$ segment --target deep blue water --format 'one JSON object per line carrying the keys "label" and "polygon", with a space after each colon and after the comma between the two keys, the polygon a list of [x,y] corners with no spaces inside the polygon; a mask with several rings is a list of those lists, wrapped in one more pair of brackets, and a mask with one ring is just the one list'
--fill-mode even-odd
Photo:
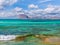
{"label": "deep blue water", "polygon": [[7,21],[8,22],[17,21],[22,22],[20,21],[25,22],[23,21],[28,22],[47,22],[56,21],[60,21],[60,19],[0,19],[0,21],[4,21],[2,22]]}

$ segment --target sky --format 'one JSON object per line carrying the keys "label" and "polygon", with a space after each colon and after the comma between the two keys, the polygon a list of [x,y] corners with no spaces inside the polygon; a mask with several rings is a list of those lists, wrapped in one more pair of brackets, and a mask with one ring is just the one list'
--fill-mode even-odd
{"label": "sky", "polygon": [[[26,18],[33,19],[60,19],[60,0],[0,0],[0,19],[21,19],[21,16],[23,20],[23,18],[26,19]],[[28,16],[28,17],[27,18],[27,16]]]}

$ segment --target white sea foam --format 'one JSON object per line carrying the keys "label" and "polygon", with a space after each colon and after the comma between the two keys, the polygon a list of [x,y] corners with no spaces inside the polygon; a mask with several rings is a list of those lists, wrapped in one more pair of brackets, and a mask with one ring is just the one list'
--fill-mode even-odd
{"label": "white sea foam", "polygon": [[0,41],[8,41],[16,38],[16,35],[0,35]]}

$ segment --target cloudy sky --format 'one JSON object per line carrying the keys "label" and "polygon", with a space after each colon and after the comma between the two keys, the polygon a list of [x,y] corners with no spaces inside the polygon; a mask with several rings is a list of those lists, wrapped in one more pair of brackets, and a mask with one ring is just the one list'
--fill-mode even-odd
{"label": "cloudy sky", "polygon": [[[20,17],[25,18],[27,18],[28,15],[28,18],[39,19],[60,19],[60,0],[0,0],[0,19],[20,19]],[[23,16],[22,17],[22,15],[23,15]],[[24,17],[24,15],[25,15],[25,16]]]}

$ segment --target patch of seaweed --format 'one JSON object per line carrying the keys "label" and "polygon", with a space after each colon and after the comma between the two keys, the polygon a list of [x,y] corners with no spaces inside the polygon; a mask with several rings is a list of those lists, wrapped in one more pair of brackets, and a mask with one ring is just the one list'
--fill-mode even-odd
{"label": "patch of seaweed", "polygon": [[27,37],[32,37],[32,36],[39,39],[44,41],[46,38],[54,37],[54,35],[46,34],[41,34],[43,35],[37,34],[38,35],[34,34],[36,35],[32,34],[28,34],[28,35],[21,36],[17,36],[14,40],[13,38],[13,41],[22,41],[26,40]]}
{"label": "patch of seaweed", "polygon": [[27,34],[29,35],[22,36],[18,36],[13,40],[16,41],[24,41],[27,37],[34,36],[33,34]]}

